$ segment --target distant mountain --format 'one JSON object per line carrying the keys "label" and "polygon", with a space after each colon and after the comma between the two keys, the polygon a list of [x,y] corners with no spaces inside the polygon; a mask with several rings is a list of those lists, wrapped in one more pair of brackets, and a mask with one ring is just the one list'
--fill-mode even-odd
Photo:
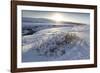
{"label": "distant mountain", "polygon": [[26,22],[35,23],[56,23],[54,21],[49,19],[43,18],[31,18],[23,17],[22,20],[22,22]]}
{"label": "distant mountain", "polygon": [[[57,23],[56,21],[50,19],[42,18],[32,18],[26,17],[22,17],[22,22],[28,23],[26,22],[31,23]],[[83,23],[72,22],[66,21],[61,21],[59,22],[58,23],[63,24],[69,24],[82,25],[87,25]]]}

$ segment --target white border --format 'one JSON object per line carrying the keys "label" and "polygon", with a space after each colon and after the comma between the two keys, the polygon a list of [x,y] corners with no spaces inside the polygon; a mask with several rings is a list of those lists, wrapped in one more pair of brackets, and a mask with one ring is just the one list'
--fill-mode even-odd
{"label": "white border", "polygon": [[[54,66],[69,65],[76,65],[89,64],[93,64],[94,62],[94,35],[93,37],[94,33],[94,10],[90,9],[79,9],[73,8],[75,9],[71,8],[63,8],[51,7],[47,7],[33,6],[24,6],[18,5],[17,8],[17,32],[18,30],[17,35],[17,68],[21,68],[36,67],[41,67],[45,66],[43,67],[50,66]],[[41,11],[39,10],[44,11],[53,11],[68,12],[77,12],[86,13],[90,13],[90,26],[91,24],[90,29],[90,49],[91,47],[90,54],[90,60],[81,60],[67,61],[60,61],[60,64],[59,61],[45,62],[37,62],[23,63],[21,61],[21,56],[22,58],[21,53],[21,24],[22,26],[21,17],[21,10],[36,10]]]}

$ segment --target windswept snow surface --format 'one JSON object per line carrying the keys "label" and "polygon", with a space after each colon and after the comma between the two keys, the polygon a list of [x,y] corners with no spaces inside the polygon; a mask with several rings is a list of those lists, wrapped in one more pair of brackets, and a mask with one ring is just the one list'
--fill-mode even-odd
{"label": "windswept snow surface", "polygon": [[89,25],[78,25],[80,26],[69,27],[65,27],[49,28],[40,30],[31,35],[28,35],[22,36],[22,62],[32,62],[51,61],[55,61],[72,60],[78,60],[89,59],[90,57],[90,44],[89,40],[90,41],[89,37],[90,37],[89,29]]}

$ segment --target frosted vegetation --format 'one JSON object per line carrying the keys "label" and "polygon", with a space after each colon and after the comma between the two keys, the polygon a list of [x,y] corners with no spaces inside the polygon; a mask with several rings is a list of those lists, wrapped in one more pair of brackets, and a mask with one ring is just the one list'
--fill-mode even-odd
{"label": "frosted vegetation", "polygon": [[28,22],[24,22],[23,24],[22,35],[22,62],[31,62],[48,61],[53,61],[70,60],[80,60],[89,59],[90,57],[90,37],[89,39],[90,34],[89,29],[89,25],[77,25],[70,23],[66,24],[64,23],[60,23],[58,26],[56,22],[56,25],[54,25],[54,22],[50,23],[44,22],[46,23],[34,23],[34,26],[33,24]]}

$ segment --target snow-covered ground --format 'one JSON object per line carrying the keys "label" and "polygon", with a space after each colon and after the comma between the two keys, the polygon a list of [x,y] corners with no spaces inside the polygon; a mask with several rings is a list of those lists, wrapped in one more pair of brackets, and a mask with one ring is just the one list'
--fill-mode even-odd
{"label": "snow-covered ground", "polygon": [[22,36],[22,62],[31,62],[48,61],[52,61],[69,60],[78,60],[89,59],[90,57],[90,44],[89,40],[90,42],[89,36],[90,38],[89,29],[89,25],[78,25],[80,26],[69,27],[65,27],[49,28],[40,30],[34,33],[34,34]]}

